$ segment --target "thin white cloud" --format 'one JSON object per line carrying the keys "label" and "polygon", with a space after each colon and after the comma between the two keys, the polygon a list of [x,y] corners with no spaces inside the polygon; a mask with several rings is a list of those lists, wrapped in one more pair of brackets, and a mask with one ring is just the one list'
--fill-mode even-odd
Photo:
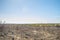
{"label": "thin white cloud", "polygon": [[5,21],[7,22],[5,23],[14,23],[18,24],[19,23],[21,24],[24,23],[22,24],[26,23],[24,24],[28,23],[26,24],[33,23],[59,23],[60,21],[60,19],[54,18],[55,19],[49,18],[50,19],[42,18],[0,18],[0,20]]}
{"label": "thin white cloud", "polygon": [[47,21],[42,19],[36,18],[5,18],[1,19],[6,21],[6,23],[47,23]]}

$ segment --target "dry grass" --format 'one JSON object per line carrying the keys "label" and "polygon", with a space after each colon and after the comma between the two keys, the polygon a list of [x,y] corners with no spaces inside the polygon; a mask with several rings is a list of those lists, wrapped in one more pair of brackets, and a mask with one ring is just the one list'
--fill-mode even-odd
{"label": "dry grass", "polygon": [[0,40],[60,40],[60,24],[7,24],[3,25],[4,24],[0,25]]}

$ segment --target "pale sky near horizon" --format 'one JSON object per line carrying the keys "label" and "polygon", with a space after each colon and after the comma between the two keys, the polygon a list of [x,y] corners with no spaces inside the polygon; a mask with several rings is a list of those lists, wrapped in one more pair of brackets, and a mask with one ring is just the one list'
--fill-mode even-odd
{"label": "pale sky near horizon", "polygon": [[8,23],[60,23],[60,0],[0,0],[0,20],[5,20],[7,24]]}

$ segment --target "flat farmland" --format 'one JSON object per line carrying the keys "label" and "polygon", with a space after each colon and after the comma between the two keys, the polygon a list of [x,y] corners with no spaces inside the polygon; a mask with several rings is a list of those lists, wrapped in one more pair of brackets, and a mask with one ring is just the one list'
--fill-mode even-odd
{"label": "flat farmland", "polygon": [[0,24],[0,40],[60,40],[60,24]]}

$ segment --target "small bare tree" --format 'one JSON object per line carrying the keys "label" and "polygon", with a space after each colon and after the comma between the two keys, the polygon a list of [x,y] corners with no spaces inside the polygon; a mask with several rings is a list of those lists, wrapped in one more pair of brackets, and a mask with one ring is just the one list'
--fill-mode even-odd
{"label": "small bare tree", "polygon": [[4,36],[4,31],[3,33],[4,29],[4,22],[3,24],[1,20],[0,23],[0,36]]}

